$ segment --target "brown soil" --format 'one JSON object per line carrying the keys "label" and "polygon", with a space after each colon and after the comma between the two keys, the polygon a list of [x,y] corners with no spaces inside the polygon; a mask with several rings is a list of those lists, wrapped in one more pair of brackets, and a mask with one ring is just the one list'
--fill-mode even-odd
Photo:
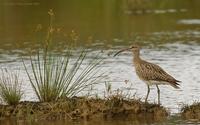
{"label": "brown soil", "polygon": [[165,108],[159,105],[155,104],[146,104],[138,100],[132,99],[134,100],[125,100],[117,98],[107,99],[99,99],[80,97],[73,97],[73,98],[62,100],[60,100],[56,102],[22,102],[17,105],[11,105],[13,106],[7,105],[0,105],[0,117],[3,118],[9,118],[30,119],[46,119],[50,120],[65,119],[92,119],[101,118],[105,119],[112,118],[132,118],[139,117],[143,118],[146,116],[152,116],[152,118],[157,119],[162,119],[167,117],[168,113]]}
{"label": "brown soil", "polygon": [[181,115],[186,119],[192,120],[196,120],[200,121],[200,102],[197,102],[189,106],[188,105],[183,107],[181,110]]}

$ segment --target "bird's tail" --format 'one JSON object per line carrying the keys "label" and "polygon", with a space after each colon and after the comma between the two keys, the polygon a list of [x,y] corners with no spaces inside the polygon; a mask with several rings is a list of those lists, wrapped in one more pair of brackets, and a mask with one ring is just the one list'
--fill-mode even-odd
{"label": "bird's tail", "polygon": [[181,85],[177,82],[182,82],[177,80],[170,84],[171,86],[177,89],[181,89],[180,88],[179,86]]}

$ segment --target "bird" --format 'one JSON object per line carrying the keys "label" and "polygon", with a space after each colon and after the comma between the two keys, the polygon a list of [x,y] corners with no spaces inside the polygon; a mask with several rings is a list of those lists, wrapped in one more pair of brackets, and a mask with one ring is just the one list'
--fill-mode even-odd
{"label": "bird", "polygon": [[140,56],[140,46],[136,45],[133,45],[129,47],[121,50],[117,52],[114,56],[114,57],[118,55],[120,53],[126,51],[131,50],[133,54],[133,63],[135,68],[136,74],[139,78],[141,80],[146,83],[147,87],[147,92],[145,100],[145,103],[147,103],[148,98],[150,91],[150,86],[155,85],[156,85],[157,89],[158,99],[158,103],[160,106],[160,90],[158,85],[169,85],[175,88],[175,89],[179,89],[180,84],[178,83],[182,82],[176,79],[165,71],[163,68],[156,64],[143,60]]}

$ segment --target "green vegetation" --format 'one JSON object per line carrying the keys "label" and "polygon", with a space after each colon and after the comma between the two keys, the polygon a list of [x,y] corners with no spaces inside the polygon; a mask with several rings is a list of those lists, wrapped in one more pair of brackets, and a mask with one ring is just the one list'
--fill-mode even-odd
{"label": "green vegetation", "polygon": [[[73,56],[71,56],[75,53],[72,53],[72,48],[70,47],[67,48],[67,52],[62,52],[66,55],[60,56],[53,53],[52,50],[51,45],[53,34],[54,29],[53,24],[54,15],[53,10],[51,10],[47,13],[50,15],[50,23],[47,34],[46,40],[43,47],[42,52],[38,51],[36,56],[30,56],[30,59],[31,69],[29,72],[28,66],[24,63],[23,63],[27,74],[31,84],[39,100],[39,101],[43,102],[56,101],[61,98],[71,97],[75,96],[87,88],[94,84],[98,83],[99,81],[103,76],[100,72],[99,65],[101,61],[102,60],[97,57],[93,58],[88,64],[86,67],[83,67],[83,63],[86,58],[87,54],[86,50],[82,50],[79,55],[75,60]],[[73,36],[72,40],[75,37]]]}
{"label": "green vegetation", "polygon": [[0,96],[3,100],[5,102],[10,105],[14,105],[18,104],[22,96],[21,85],[21,81],[19,79],[19,75],[16,73],[11,73],[13,72],[6,70],[8,69],[3,69],[2,71],[1,69],[0,84]]}
{"label": "green vegetation", "polygon": [[104,77],[98,72],[100,72],[98,64],[99,65],[101,61],[101,60],[97,58],[92,59],[92,60],[86,67],[82,67],[83,62],[86,57],[86,53],[85,51],[81,52],[78,58],[73,62],[71,51],[68,51],[65,56],[61,57],[59,57],[50,53],[40,54],[39,52],[36,58],[32,57],[30,57],[31,67],[31,71],[29,71],[27,65],[24,63],[25,68],[30,81],[33,88],[39,100],[42,102],[56,101],[58,99],[64,97],[71,97],[75,96],[84,90],[84,89],[89,87],[94,84],[98,83],[101,78]]}

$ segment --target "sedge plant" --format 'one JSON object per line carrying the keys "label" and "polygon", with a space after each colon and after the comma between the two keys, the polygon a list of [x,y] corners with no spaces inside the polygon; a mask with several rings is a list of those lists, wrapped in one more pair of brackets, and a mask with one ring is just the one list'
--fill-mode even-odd
{"label": "sedge plant", "polygon": [[0,95],[3,101],[8,104],[10,105],[14,105],[18,104],[21,98],[22,98],[22,94],[21,87],[22,82],[19,78],[19,77],[18,73],[14,72],[12,72],[6,69],[2,69],[1,71],[0,82]]}
{"label": "sedge plant", "polygon": [[32,87],[38,98],[41,102],[55,101],[60,98],[66,97],[70,97],[75,96],[87,88],[94,84],[99,83],[102,78],[103,78],[103,74],[100,69],[99,65],[101,61],[100,59],[96,58],[92,59],[87,65],[88,66],[83,66],[83,63],[86,58],[87,53],[84,51],[81,52],[79,56],[75,59],[72,56],[71,51],[68,51],[65,56],[58,57],[53,54],[48,53],[44,54],[39,53],[34,57],[30,56],[30,68],[28,68],[27,64],[23,63],[30,82]]}
{"label": "sedge plant", "polygon": [[72,47],[68,47],[66,51],[61,54],[63,55],[57,55],[52,51],[51,45],[52,41],[52,37],[54,29],[52,25],[52,21],[54,18],[54,14],[52,10],[49,11],[50,19],[50,25],[48,29],[46,40],[44,46],[41,50],[37,52],[36,56],[30,56],[29,61],[29,65],[23,60],[24,67],[27,74],[32,87],[40,102],[44,102],[55,101],[61,98],[71,97],[76,96],[81,93],[87,88],[94,84],[99,83],[103,76],[101,72],[99,64],[100,64],[102,60],[97,56],[89,61],[87,65],[82,64],[86,62],[86,58],[88,54],[86,50],[81,51],[78,56],[74,57],[74,53],[72,51]]}

